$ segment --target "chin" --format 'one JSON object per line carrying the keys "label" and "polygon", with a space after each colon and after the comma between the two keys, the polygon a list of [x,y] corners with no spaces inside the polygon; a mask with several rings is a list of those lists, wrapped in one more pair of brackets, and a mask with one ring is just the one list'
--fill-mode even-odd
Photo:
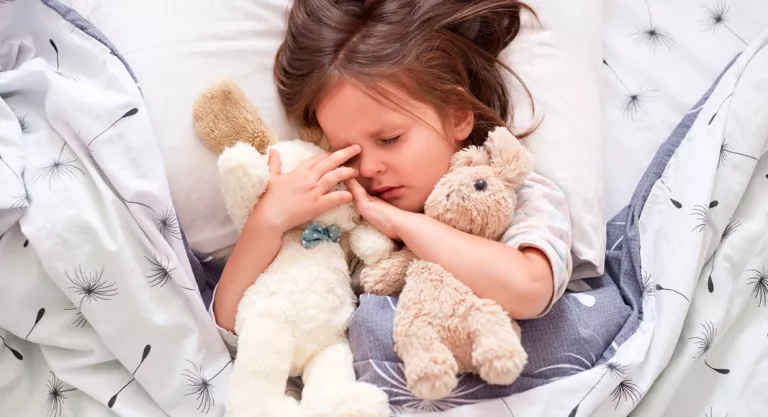
{"label": "chin", "polygon": [[410,212],[422,212],[424,207],[424,202],[413,201],[406,198],[396,198],[388,201],[388,203],[402,210]]}

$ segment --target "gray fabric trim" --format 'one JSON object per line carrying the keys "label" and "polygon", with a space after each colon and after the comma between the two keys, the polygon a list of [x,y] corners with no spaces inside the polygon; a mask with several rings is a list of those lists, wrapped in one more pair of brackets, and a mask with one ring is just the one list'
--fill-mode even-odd
{"label": "gray fabric trim", "polygon": [[72,8],[56,0],[39,0],[44,4],[59,14],[64,19],[75,26],[77,28],[100,42],[110,50],[112,54],[116,56],[123,64],[131,76],[138,86],[138,81],[135,75],[125,59],[118,51],[105,35],[89,21]]}
{"label": "gray fabric trim", "polygon": [[[638,184],[631,199],[631,203],[609,222],[609,228],[612,222],[625,222],[624,226],[625,230],[623,244],[629,245],[629,250],[621,252],[622,259],[620,264],[622,269],[632,268],[636,277],[642,278],[640,250],[641,246],[638,223],[648,197],[654,185],[663,174],[671,158],[697,118],[704,104],[719,83],[722,77],[741,54],[737,54],[727,65],[714,81],[709,88],[673,130],[667,140],[660,146]],[[637,324],[643,319],[642,302],[637,307],[640,313]],[[608,247],[611,248],[611,242],[608,242]]]}

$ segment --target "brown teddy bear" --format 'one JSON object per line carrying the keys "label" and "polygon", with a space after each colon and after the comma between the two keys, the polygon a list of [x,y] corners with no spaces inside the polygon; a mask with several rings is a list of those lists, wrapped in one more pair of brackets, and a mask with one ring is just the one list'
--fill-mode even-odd
{"label": "brown teddy bear", "polygon": [[[508,385],[516,380],[527,361],[527,355],[521,344],[519,327],[498,304],[491,300],[479,298],[465,285],[437,264],[417,259],[412,252],[406,248],[361,271],[361,282],[365,291],[379,295],[392,295],[401,290],[394,325],[394,347],[403,362],[409,388],[416,397],[432,400],[444,398],[457,386],[457,373],[475,373],[490,384]],[[508,227],[517,202],[516,192],[532,169],[532,157],[508,129],[500,127],[492,131],[483,147],[471,146],[454,154],[449,171],[438,183],[425,204],[425,214],[462,231],[494,240],[499,240]]]}

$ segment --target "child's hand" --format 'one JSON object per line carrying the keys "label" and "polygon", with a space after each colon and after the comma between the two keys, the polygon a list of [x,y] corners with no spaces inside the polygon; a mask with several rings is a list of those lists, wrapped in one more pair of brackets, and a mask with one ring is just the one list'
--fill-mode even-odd
{"label": "child's hand", "polygon": [[274,150],[270,151],[268,163],[270,174],[269,186],[254,209],[249,218],[280,233],[283,233],[308,221],[331,209],[352,201],[353,197],[349,191],[340,191],[328,192],[339,183],[357,176],[357,171],[353,168],[340,166],[360,152],[359,146],[355,145],[330,153],[322,153],[303,162],[293,170],[285,174],[281,174],[280,154]]}
{"label": "child's hand", "polygon": [[399,220],[408,213],[376,197],[369,195],[362,185],[355,178],[349,178],[345,183],[355,199],[357,210],[372,226],[393,240],[400,240],[397,231],[397,225]]}

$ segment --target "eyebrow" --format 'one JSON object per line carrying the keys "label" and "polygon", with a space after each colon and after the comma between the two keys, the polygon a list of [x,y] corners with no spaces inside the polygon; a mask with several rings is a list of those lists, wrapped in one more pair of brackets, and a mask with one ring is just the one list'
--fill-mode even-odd
{"label": "eyebrow", "polygon": [[383,127],[379,127],[370,131],[368,134],[369,137],[375,139],[387,139],[398,134],[404,127],[398,124],[393,127],[386,129]]}
{"label": "eyebrow", "polygon": [[379,127],[373,130],[368,133],[368,136],[375,139],[377,138],[381,138],[385,131],[384,130],[382,127]]}

